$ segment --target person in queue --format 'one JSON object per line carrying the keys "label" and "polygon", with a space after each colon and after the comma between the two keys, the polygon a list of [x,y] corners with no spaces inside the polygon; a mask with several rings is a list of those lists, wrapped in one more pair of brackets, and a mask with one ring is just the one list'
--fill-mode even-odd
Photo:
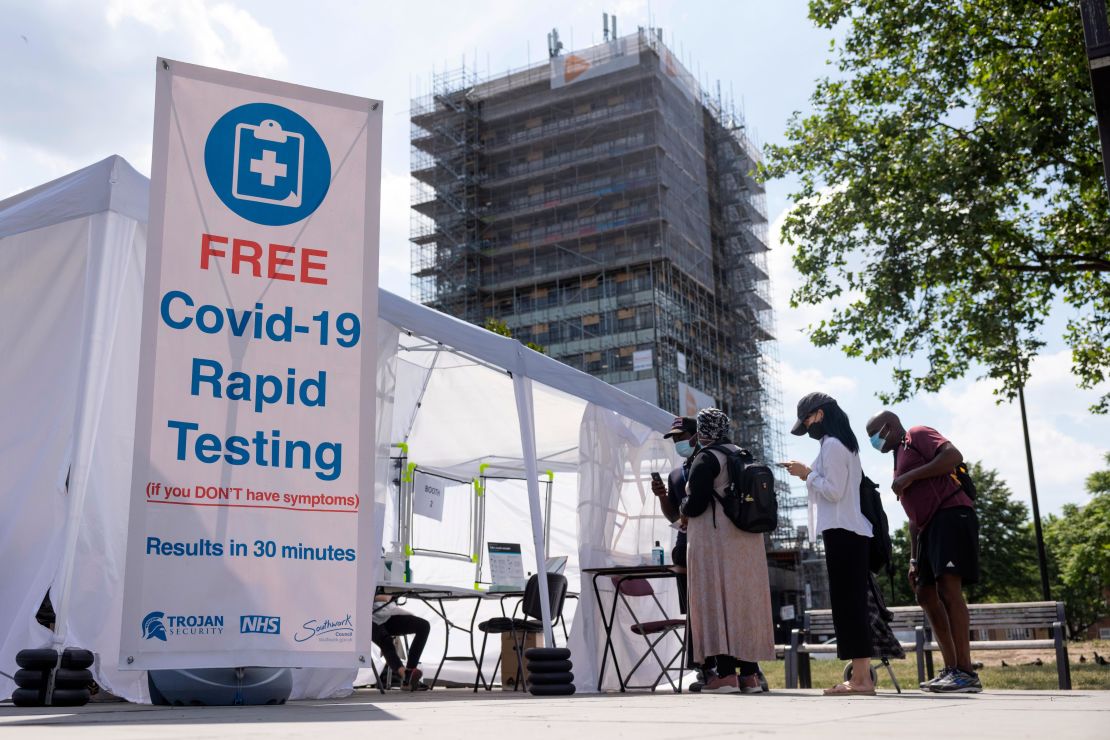
{"label": "person in queue", "polygon": [[701,693],[761,693],[758,661],[775,659],[769,580],[763,535],[739,530],[719,509],[715,496],[723,495],[729,482],[726,451],[735,452],[739,449],[728,439],[729,417],[715,407],[700,410],[696,419],[698,450],[690,464],[687,495],[680,508],[687,528],[687,561],[689,589],[689,621],[695,662],[704,662],[712,657],[718,674],[705,683]]}
{"label": "person in queue", "polygon": [[820,443],[819,454],[810,467],[796,460],[785,463],[788,472],[805,482],[809,501],[810,531],[822,534],[825,547],[825,556],[838,658],[852,661],[851,679],[823,691],[828,696],[873,696],[876,692],[870,669],[873,647],[868,615],[869,565],[870,538],[874,535],[871,524],[860,510],[860,488],[862,473],[858,443],[845,413],[831,396],[817,391],[803,397],[797,404],[797,420],[790,431],[797,436],[806,434]]}
{"label": "person in queue", "polygon": [[887,409],[870,418],[866,428],[873,447],[881,452],[894,454],[894,478],[891,486],[908,516],[911,548],[909,580],[918,602],[927,616],[946,665],[935,678],[920,685],[923,690],[939,693],[977,693],[982,691],[982,684],[972,665],[970,646],[970,618],[962,587],[979,581],[979,527],[974,505],[954,473],[963,460],[963,454],[935,429],[918,425],[906,431],[897,415]]}
{"label": "person in queue", "polygon": [[[652,479],[652,491],[658,500],[661,512],[670,523],[679,522],[681,516],[680,507],[686,496],[686,486],[690,466],[695,452],[696,420],[690,417],[676,417],[669,431],[662,436],[673,441],[677,453],[684,461],[669,473],[666,482],[659,479]],[[687,536],[685,531],[679,530],[672,552],[672,561],[676,566],[686,567]],[[678,574],[678,582],[680,605],[682,613],[687,613],[686,578],[685,574]]]}
{"label": "person in queue", "polygon": [[[661,479],[652,478],[652,490],[658,501],[661,512],[670,523],[678,523],[681,517],[680,506],[686,495],[686,485],[689,475],[689,468],[696,450],[696,419],[689,417],[675,417],[669,430],[663,437],[673,442],[677,453],[683,460],[682,464],[670,471],[665,482]],[[687,537],[685,529],[679,529],[671,555],[673,564],[685,569],[687,565]],[[705,685],[707,673],[712,673],[712,667],[696,664],[692,658],[692,644],[688,646],[687,665],[697,670],[697,680],[687,689],[696,693]],[[688,585],[686,572],[679,572],[676,577],[681,614],[687,614]]]}

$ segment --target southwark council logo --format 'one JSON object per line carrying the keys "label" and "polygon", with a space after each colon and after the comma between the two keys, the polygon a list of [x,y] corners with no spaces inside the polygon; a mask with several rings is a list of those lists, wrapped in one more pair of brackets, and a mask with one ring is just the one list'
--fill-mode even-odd
{"label": "southwark council logo", "polygon": [[203,636],[209,636],[222,634],[224,626],[224,618],[220,615],[168,615],[161,611],[151,611],[142,620],[142,634],[145,641],[154,639],[166,642],[171,638]]}
{"label": "southwark council logo", "polygon": [[353,640],[353,621],[350,614],[346,614],[343,618],[337,618],[311,619],[303,623],[302,627],[294,633],[294,641],[299,642],[314,640],[324,643],[345,643]]}
{"label": "southwark council logo", "polygon": [[332,175],[330,155],[322,139],[310,123],[291,109],[268,103],[251,103],[231,109],[217,121],[208,134],[204,154],[206,173],[214,192],[229,209],[246,220],[262,225],[281,226],[301,221],[311,215],[323,201],[328,191]]}

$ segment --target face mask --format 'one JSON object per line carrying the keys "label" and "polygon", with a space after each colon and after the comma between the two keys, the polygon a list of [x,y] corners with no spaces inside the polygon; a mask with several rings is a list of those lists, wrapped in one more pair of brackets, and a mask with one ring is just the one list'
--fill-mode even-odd
{"label": "face mask", "polygon": [[826,435],[822,421],[816,421],[808,426],[807,429],[808,436],[813,439],[818,441]]}
{"label": "face mask", "polygon": [[689,440],[682,440],[675,443],[676,452],[683,458],[687,458],[692,454],[694,450],[693,446]]}
{"label": "face mask", "polygon": [[883,448],[885,443],[885,439],[880,436],[879,432],[877,432],[870,437],[870,441],[874,449],[880,452],[883,452]]}

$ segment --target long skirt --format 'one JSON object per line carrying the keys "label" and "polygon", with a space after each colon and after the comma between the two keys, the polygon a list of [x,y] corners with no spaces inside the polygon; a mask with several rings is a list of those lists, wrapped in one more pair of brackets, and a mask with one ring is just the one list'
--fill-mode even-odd
{"label": "long skirt", "polygon": [[768,571],[763,535],[745,532],[737,528],[718,509],[715,526],[712,506],[705,513],[689,520],[687,549],[690,627],[694,661],[701,663],[709,656],[727,655],[743,661],[755,662],[775,659],[772,613]]}

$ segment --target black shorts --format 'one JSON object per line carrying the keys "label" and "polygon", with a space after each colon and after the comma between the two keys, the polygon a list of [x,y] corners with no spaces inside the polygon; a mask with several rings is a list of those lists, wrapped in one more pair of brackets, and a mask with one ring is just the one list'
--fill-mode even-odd
{"label": "black shorts", "polygon": [[927,586],[936,584],[937,576],[951,573],[961,576],[963,585],[970,585],[979,582],[979,531],[977,515],[973,508],[961,506],[939,510],[924,530],[919,534],[918,549],[918,584]]}

